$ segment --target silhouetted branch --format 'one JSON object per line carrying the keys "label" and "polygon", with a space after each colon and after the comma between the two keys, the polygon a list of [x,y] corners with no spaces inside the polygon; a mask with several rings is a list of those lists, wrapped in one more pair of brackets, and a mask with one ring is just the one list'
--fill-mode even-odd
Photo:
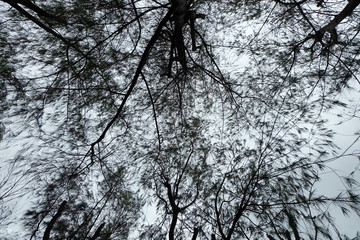
{"label": "silhouetted branch", "polygon": [[49,240],[50,238],[50,232],[58,218],[59,218],[64,210],[67,203],[67,201],[63,201],[59,207],[57,212],[52,218],[48,224],[46,228],[43,236],[43,240]]}
{"label": "silhouetted branch", "polygon": [[102,223],[97,229],[93,236],[90,238],[90,240],[94,240],[100,236],[101,231],[105,225],[105,223]]}
{"label": "silhouetted branch", "polygon": [[94,146],[99,143],[103,140],[106,134],[111,127],[120,116],[123,110],[126,103],[137,83],[137,82],[142,70],[146,63],[151,50],[155,44],[158,38],[160,37],[162,29],[169,20],[173,12],[173,8],[170,8],[169,10],[162,20],[159,24],[152,37],[146,47],[139,63],[137,69],[131,82],[130,86],[125,95],[115,115],[112,119],[107,125],[103,131],[103,132],[97,140],[91,144],[91,151],[94,155]]}
{"label": "silhouetted branch", "polygon": [[199,228],[195,227],[194,230],[194,231],[193,235],[192,240],[196,240],[197,236],[199,232]]}

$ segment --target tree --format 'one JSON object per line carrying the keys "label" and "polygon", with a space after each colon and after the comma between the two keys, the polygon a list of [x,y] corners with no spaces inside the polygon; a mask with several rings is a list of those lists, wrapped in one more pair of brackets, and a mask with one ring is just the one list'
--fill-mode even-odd
{"label": "tree", "polygon": [[[334,197],[322,195],[316,191],[316,184],[328,163],[342,157],[333,141],[334,132],[328,127],[326,113],[337,106],[349,108],[338,96],[358,82],[359,56],[359,1],[298,0],[246,1],[187,1],[183,0],[159,1],[108,0],[104,1],[27,1],[3,0],[1,8],[2,30],[0,38],[7,54],[0,60],[1,80],[2,115],[4,152],[11,143],[25,141],[34,143],[21,149],[11,163],[19,167],[18,173],[27,178],[26,188],[33,188],[34,203],[23,218],[31,239],[125,239],[129,238],[154,239],[332,239],[335,233],[340,239],[344,237],[335,224],[328,206],[338,206],[346,215],[349,211],[359,214],[358,182],[351,176],[346,176],[347,188]],[[157,220],[151,224],[141,223],[143,206],[157,206]]]}

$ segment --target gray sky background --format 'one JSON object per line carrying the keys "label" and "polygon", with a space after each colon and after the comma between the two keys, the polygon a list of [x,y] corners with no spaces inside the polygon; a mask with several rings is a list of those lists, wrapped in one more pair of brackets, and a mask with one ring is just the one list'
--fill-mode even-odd
{"label": "gray sky background", "polygon": [[[337,133],[335,139],[336,144],[340,147],[339,153],[357,153],[358,157],[360,154],[360,141],[358,138],[360,134],[354,135],[355,132],[360,131],[360,120],[359,111],[357,117],[353,117],[349,116],[340,118],[335,115],[341,113],[345,115],[351,115],[352,109],[336,108],[328,114],[330,120],[328,126],[334,130]],[[354,175],[355,179],[360,183],[360,159],[354,156],[346,156],[338,159],[329,164],[329,167],[321,176],[322,181],[317,184],[317,190],[323,193],[335,196],[342,190],[346,187],[339,176],[348,176],[353,170],[357,171]],[[334,209],[333,211],[336,222],[343,231],[351,237],[355,237],[357,232],[360,231],[360,218],[354,214],[350,214],[350,217],[343,216],[342,212],[338,209]],[[345,102],[353,101],[352,106],[354,107],[354,111],[360,109],[360,87],[357,83],[353,84],[355,91],[350,91],[346,90],[340,97],[339,99]],[[350,119],[339,125],[340,120]],[[358,189],[358,193],[360,193],[360,189]]]}

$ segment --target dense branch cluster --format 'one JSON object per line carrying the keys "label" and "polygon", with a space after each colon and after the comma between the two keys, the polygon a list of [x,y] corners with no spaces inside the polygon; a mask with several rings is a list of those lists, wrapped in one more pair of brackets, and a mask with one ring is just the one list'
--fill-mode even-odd
{"label": "dense branch cluster", "polygon": [[[345,214],[354,213],[360,215],[359,184],[356,180],[358,169],[345,176],[338,176],[344,184],[344,190],[331,197],[316,190],[322,174],[332,169],[329,164],[335,161],[360,159],[358,150],[350,151],[360,140],[359,132],[355,132],[350,147],[339,153],[334,140],[335,133],[328,123],[329,114],[344,112],[339,121],[359,119],[358,95],[359,53],[360,0],[298,0],[153,0],[56,1],[30,0],[0,0],[0,235],[14,228],[16,219],[27,228],[13,239],[174,239],[270,239],[348,239],[336,225],[331,214],[332,208],[338,208]],[[31,204],[22,217],[10,213],[15,200],[20,202],[31,198]],[[353,95],[345,103],[341,96],[350,90]]]}

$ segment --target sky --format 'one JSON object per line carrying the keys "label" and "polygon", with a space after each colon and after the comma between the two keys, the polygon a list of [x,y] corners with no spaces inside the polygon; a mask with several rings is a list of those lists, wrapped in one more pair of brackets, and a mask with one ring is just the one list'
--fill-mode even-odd
{"label": "sky", "polygon": [[[340,191],[346,189],[343,180],[340,176],[347,176],[355,170],[354,179],[360,182],[360,158],[353,156],[344,156],[328,164],[328,167],[321,176],[321,181],[316,185],[319,192],[329,195],[336,196]],[[341,108],[336,108],[329,113],[328,113],[330,121],[327,125],[337,133],[334,139],[339,148],[338,153],[346,155],[345,154],[355,153],[360,157],[360,134],[355,135],[355,133],[360,131],[360,116],[350,118],[348,117],[349,120],[339,125],[340,119],[347,119],[337,117],[337,114],[344,114],[349,115],[349,109]],[[352,237],[355,237],[358,231],[360,232],[360,217],[352,213],[349,217],[344,216],[339,209],[333,210],[334,216],[339,227],[342,231]],[[360,87],[357,83],[353,83],[354,91],[349,91],[347,90],[341,94],[340,99],[345,102],[353,101],[353,105],[359,109],[360,107]],[[358,193],[360,193],[360,189],[358,189]]]}

